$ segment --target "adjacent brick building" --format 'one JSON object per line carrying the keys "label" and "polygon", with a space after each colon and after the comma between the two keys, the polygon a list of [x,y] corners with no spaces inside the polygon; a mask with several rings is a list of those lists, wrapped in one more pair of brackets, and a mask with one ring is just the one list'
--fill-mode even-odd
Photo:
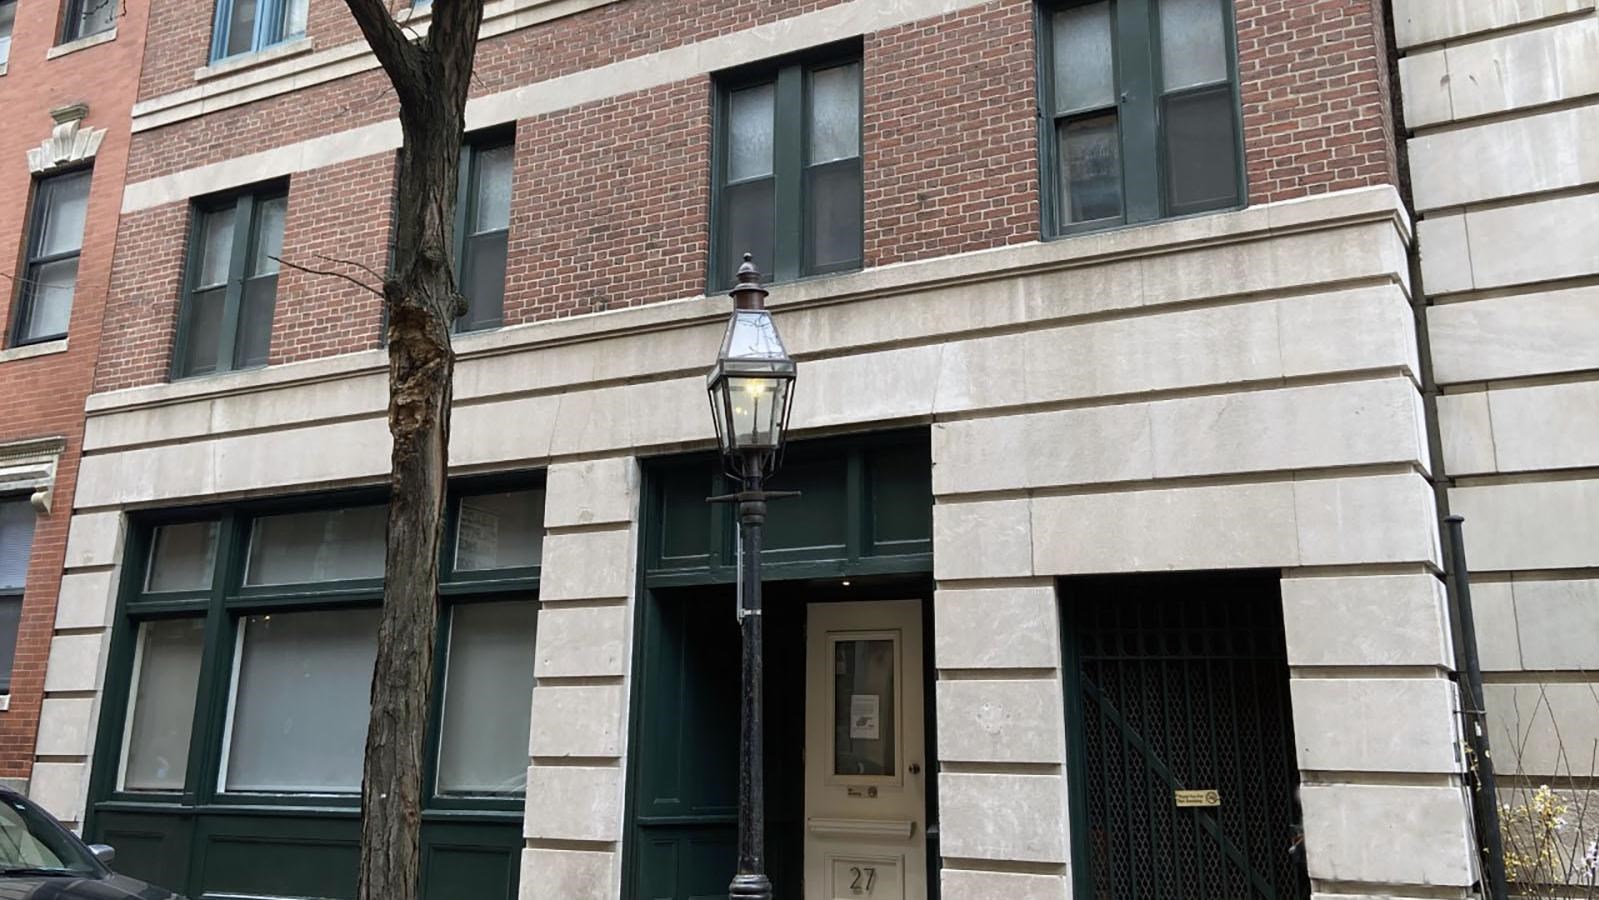
{"label": "adjacent brick building", "polygon": [[[57,602],[82,445],[83,404],[91,389],[111,271],[147,13],[143,3],[0,3],[0,204],[0,399],[0,677],[8,688],[0,704],[0,782],[25,787],[30,779],[54,630],[81,626],[86,611],[79,604]],[[45,704],[52,713],[87,714],[93,700],[62,698]]]}
{"label": "adjacent brick building", "polygon": [[[428,896],[548,899],[715,896],[731,874],[736,662],[729,519],[702,500],[720,489],[702,378],[718,347],[738,256],[754,251],[800,376],[784,482],[804,495],[772,510],[768,573],[770,866],[780,897],[1468,896],[1478,878],[1439,520],[1437,403],[1417,327],[1413,213],[1448,224],[1451,205],[1425,208],[1416,142],[1399,146],[1388,9],[1373,0],[814,0],[494,0],[487,9],[468,119],[456,253],[471,309],[458,333],[451,508],[424,834]],[[388,461],[380,307],[370,291],[284,262],[368,276],[387,262],[398,129],[392,97],[342,4],[328,0],[152,0],[103,330],[62,591],[95,617],[57,623],[33,795],[122,852],[128,871],[203,896],[347,897],[353,890],[354,799],[381,565],[381,504]],[[1429,49],[1413,22],[1457,22],[1473,4],[1443,0],[1400,11],[1399,45]],[[1554,21],[1588,30],[1592,3],[1563,0]],[[426,5],[395,12],[425,30]]]}

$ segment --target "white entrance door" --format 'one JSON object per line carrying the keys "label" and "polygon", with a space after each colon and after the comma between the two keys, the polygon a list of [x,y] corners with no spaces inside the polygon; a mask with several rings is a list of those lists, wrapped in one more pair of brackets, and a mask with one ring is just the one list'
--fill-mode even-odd
{"label": "white entrance door", "polygon": [[925,794],[926,764],[924,745],[921,604],[917,601],[815,603],[808,607],[805,782],[806,788],[805,900],[926,900]]}

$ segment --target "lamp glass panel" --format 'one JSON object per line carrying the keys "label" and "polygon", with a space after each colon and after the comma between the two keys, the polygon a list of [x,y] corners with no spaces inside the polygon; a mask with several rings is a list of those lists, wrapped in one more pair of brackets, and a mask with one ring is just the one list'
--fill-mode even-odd
{"label": "lamp glass panel", "polygon": [[780,441],[789,380],[784,378],[734,376],[726,379],[727,400],[731,417],[729,422],[731,443],[736,450],[774,448]]}

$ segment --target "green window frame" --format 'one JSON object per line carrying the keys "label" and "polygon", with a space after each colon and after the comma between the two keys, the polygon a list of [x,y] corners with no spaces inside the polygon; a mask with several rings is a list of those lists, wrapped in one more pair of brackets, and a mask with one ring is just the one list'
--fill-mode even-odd
{"label": "green window frame", "polygon": [[739,70],[719,77],[716,82],[712,236],[708,282],[710,291],[731,287],[744,253],[750,252],[769,283],[860,269],[864,260],[864,211],[861,53],[858,47],[832,48],[778,64]]}
{"label": "green window frame", "polygon": [[287,185],[275,184],[194,203],[177,337],[173,353],[172,378],[177,379],[263,366],[268,362],[277,284],[287,208]]}
{"label": "green window frame", "polygon": [[[375,649],[377,611],[382,604],[381,545],[386,509],[381,491],[360,491],[312,499],[288,499],[156,513],[139,517],[132,530],[115,623],[107,683],[91,785],[91,801],[111,809],[190,810],[203,814],[233,807],[280,807],[313,813],[359,807],[359,786],[297,788],[230,787],[230,743],[239,721],[248,630],[271,618],[315,614],[330,618],[365,613]],[[479,478],[452,486],[440,565],[440,611],[429,734],[424,765],[424,811],[447,817],[452,811],[520,815],[526,788],[448,790],[440,781],[453,639],[463,610],[482,613],[495,603],[518,604],[517,621],[536,623],[543,502],[542,475]],[[266,537],[251,539],[263,522],[302,555],[265,557]],[[526,697],[518,698],[515,709],[496,709],[502,719],[531,713],[533,647],[526,648]],[[318,543],[316,535],[335,534],[352,513],[361,521],[345,532],[363,540],[357,545]],[[298,565],[311,559],[324,580],[283,577],[285,558]],[[463,533],[476,541],[478,565],[460,564]],[[158,640],[178,650],[158,665],[148,647]],[[474,635],[497,636],[479,614]],[[509,510],[521,518],[495,520],[492,510]],[[484,532],[508,521],[521,530]],[[519,543],[497,541],[504,533],[522,536]],[[359,695],[364,699],[370,676],[359,679]],[[515,770],[525,778],[526,759],[517,758]],[[526,733],[515,742],[525,757]],[[493,683],[479,672],[475,684]],[[176,695],[177,706],[158,708]],[[322,531],[306,526],[321,520]],[[365,708],[358,725],[365,732]]]}
{"label": "green window frame", "polygon": [[9,692],[26,579],[36,520],[28,495],[0,496],[0,694]]}
{"label": "green window frame", "polygon": [[1038,4],[1039,112],[1044,234],[1058,236],[1241,207],[1245,204],[1245,179],[1233,4],[1222,0],[1073,0]]}
{"label": "green window frame", "polygon": [[512,170],[514,163],[514,134],[498,132],[474,138],[462,147],[459,169],[459,188],[455,232],[456,273],[460,291],[467,301],[467,312],[453,321],[453,327],[458,332],[495,328],[502,324],[511,205]]}
{"label": "green window frame", "polygon": [[67,0],[64,12],[60,42],[64,44],[83,39],[109,31],[115,27],[117,14],[121,0]]}
{"label": "green window frame", "polygon": [[87,215],[92,170],[80,169],[39,179],[35,182],[31,207],[23,273],[14,310],[11,340],[13,347],[66,338],[73,303]]}

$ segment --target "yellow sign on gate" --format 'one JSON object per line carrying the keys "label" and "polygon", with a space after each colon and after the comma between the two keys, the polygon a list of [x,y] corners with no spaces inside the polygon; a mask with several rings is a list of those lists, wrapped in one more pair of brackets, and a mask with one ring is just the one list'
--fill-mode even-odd
{"label": "yellow sign on gate", "polygon": [[1174,790],[1175,805],[1180,808],[1205,807],[1219,807],[1221,803],[1219,791],[1215,789],[1204,789],[1200,790]]}

